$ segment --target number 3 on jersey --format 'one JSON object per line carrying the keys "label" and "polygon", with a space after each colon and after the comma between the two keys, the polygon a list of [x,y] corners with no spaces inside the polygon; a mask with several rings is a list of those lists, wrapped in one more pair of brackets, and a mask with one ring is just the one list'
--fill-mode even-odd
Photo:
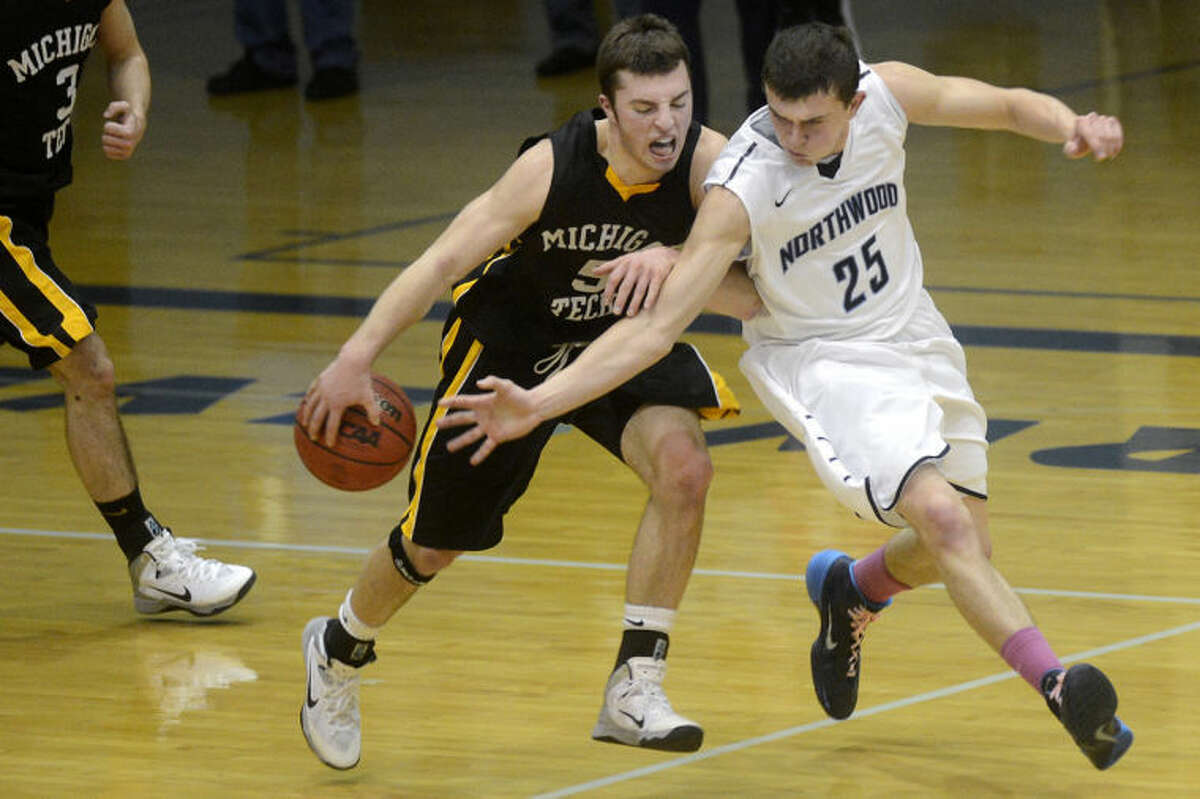
{"label": "number 3 on jersey", "polygon": [[861,247],[862,264],[861,271],[858,259],[853,254],[833,264],[834,275],[839,283],[846,283],[843,302],[844,309],[847,313],[852,311],[867,300],[867,291],[858,287],[860,271],[866,276],[870,294],[877,294],[887,285],[889,278],[887,268],[881,253],[875,249],[876,238],[873,234]]}
{"label": "number 3 on jersey", "polygon": [[57,109],[56,115],[60,122],[70,119],[76,100],[77,83],[80,66],[76,64],[72,64],[59,71],[56,76],[56,83],[61,86],[65,85],[66,96],[68,101],[66,105]]}

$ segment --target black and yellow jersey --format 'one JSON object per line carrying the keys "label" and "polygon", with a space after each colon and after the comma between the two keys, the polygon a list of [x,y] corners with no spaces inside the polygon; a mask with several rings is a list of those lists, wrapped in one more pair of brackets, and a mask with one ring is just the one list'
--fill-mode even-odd
{"label": "black and yellow jersey", "polygon": [[0,125],[0,199],[15,199],[48,195],[68,184],[72,178],[71,155],[72,141],[71,118],[84,61],[97,40],[101,15],[111,0],[1,0],[0,5],[0,108],[4,109]]}
{"label": "black and yellow jersey", "polygon": [[[592,272],[596,266],[626,253],[658,244],[675,246],[683,244],[695,215],[689,184],[692,160],[701,127],[697,122],[690,125],[677,164],[656,183],[626,186],[598,151],[595,122],[604,115],[597,109],[578,113],[549,136],[554,151],[554,173],[542,214],[514,242],[488,259],[453,288],[455,306],[476,337],[489,346],[528,351],[595,339],[617,320],[602,297],[604,279]],[[545,137],[527,140],[523,150]]]}

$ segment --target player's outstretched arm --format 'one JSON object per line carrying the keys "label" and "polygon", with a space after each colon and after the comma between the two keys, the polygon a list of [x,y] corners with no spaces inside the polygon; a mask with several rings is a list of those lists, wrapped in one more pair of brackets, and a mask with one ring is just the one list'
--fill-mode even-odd
{"label": "player's outstretched arm", "polygon": [[1000,88],[971,78],[938,76],[901,62],[887,62],[872,66],[900,103],[911,122],[918,124],[1006,130],[1038,140],[1063,144],[1064,154],[1074,159],[1090,154],[1098,161],[1110,159],[1118,155],[1123,146],[1123,131],[1118,118],[1094,113],[1078,115],[1057,98],[1025,88]]}
{"label": "player's outstretched arm", "polygon": [[100,19],[98,41],[107,61],[109,90],[112,100],[103,113],[105,121],[102,132],[102,148],[108,159],[121,160],[131,157],[145,133],[151,93],[151,82],[147,59],[140,45],[132,19],[124,0],[115,0],[106,9]]}
{"label": "player's outstretched arm", "polygon": [[300,410],[300,422],[313,440],[323,435],[327,444],[333,446],[344,409],[356,405],[364,406],[373,425],[379,422],[378,406],[371,400],[370,369],[378,355],[401,332],[424,318],[434,303],[473,268],[516,237],[539,216],[548,194],[553,168],[553,153],[548,139],[524,152],[492,187],[469,203],[419,258],[398,275],[378,298],[365,319],[340,349],[338,355],[310,384]]}
{"label": "player's outstretched arm", "polygon": [[582,352],[573,364],[530,391],[491,376],[476,384],[486,392],[443,397],[439,405],[456,410],[437,420],[440,429],[464,426],[468,429],[448,444],[452,452],[480,442],[470,461],[477,465],[501,443],[523,435],[544,421],[553,419],[615,388],[666,355],[690,322],[698,315],[749,237],[749,220],[741,201],[730,191],[717,187],[705,198],[679,260],[665,282],[655,307],[617,322]]}

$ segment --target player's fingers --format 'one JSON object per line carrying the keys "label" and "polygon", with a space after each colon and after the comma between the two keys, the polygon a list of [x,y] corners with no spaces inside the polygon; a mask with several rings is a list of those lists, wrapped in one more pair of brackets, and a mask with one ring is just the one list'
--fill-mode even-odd
{"label": "player's fingers", "polygon": [[302,429],[307,430],[311,414],[311,410],[309,406],[307,395],[301,399],[297,412],[296,418]]}
{"label": "player's fingers", "polygon": [[326,410],[319,411],[319,415],[323,415],[324,419],[324,441],[327,446],[332,447],[335,445],[344,409],[336,409],[331,407]]}
{"label": "player's fingers", "polygon": [[1096,151],[1097,160],[1111,159],[1119,153],[1123,140],[1123,136],[1119,121],[1114,117],[1103,117],[1097,122],[1099,145],[1092,148]]}
{"label": "player's fingers", "polygon": [[478,427],[473,427],[465,432],[449,441],[446,448],[450,452],[456,452],[480,440],[484,435],[482,429]]}
{"label": "player's fingers", "polygon": [[324,416],[324,410],[323,405],[317,398],[310,398],[307,402],[309,415],[306,430],[310,439],[315,441],[319,439],[322,431]]}
{"label": "player's fingers", "polygon": [[494,391],[510,382],[494,375],[489,375],[476,382],[477,387],[490,391]]}
{"label": "player's fingers", "polygon": [[662,281],[657,279],[652,279],[649,284],[646,291],[646,296],[641,306],[645,309],[649,309],[653,307],[661,288]]}
{"label": "player's fingers", "polygon": [[119,100],[110,102],[103,113],[103,118],[108,119],[115,119],[120,117],[127,113],[130,109],[129,101]]}
{"label": "player's fingers", "polygon": [[484,398],[491,395],[469,394],[460,394],[456,395],[444,397],[438,403],[440,407],[465,411],[473,410],[481,405]]}
{"label": "player's fingers", "polygon": [[643,307],[643,301],[646,294],[648,278],[643,277],[637,281],[630,298],[627,315],[631,317],[635,315]]}
{"label": "player's fingers", "polygon": [[366,411],[369,423],[374,426],[379,426],[381,423],[381,409],[380,398],[372,392],[368,392],[369,400],[363,404]]}
{"label": "player's fingers", "polygon": [[1119,154],[1123,148],[1124,137],[1123,128],[1118,118],[1113,118],[1111,121],[1114,139],[1114,150],[1112,156]]}
{"label": "player's fingers", "polygon": [[[611,306],[618,289],[624,282],[626,275],[626,271],[622,266],[611,270],[605,283],[603,294],[603,301]],[[605,265],[610,265],[616,262],[610,262]],[[596,274],[600,274],[598,268]]]}
{"label": "player's fingers", "polygon": [[1066,141],[1063,146],[1063,152],[1068,158],[1075,159],[1082,157],[1087,154],[1088,149],[1082,138],[1077,136]]}
{"label": "player's fingers", "polygon": [[308,420],[304,426],[305,433],[310,440],[315,441],[319,440],[321,436],[323,424],[323,417],[317,415],[316,408],[310,408],[309,413]]}
{"label": "player's fingers", "polygon": [[617,290],[612,306],[613,313],[621,314],[626,307],[631,293],[636,284],[637,279],[627,274],[622,280]]}
{"label": "player's fingers", "polygon": [[459,411],[443,415],[436,423],[439,429],[449,429],[464,426],[475,422],[475,414],[470,411]]}
{"label": "player's fingers", "polygon": [[490,455],[495,448],[496,444],[492,438],[488,437],[483,442],[472,455],[470,462],[472,466],[477,466]]}

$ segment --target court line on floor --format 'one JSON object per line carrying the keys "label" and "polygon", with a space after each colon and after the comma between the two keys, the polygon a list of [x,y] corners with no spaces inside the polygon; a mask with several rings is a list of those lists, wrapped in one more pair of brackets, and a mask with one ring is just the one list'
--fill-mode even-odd
{"label": "court line on floor", "polygon": [[[850,723],[893,710],[900,709],[1016,678],[1015,672],[1006,671],[857,711],[847,722],[840,722],[827,718],[760,736],[739,741],[653,765],[535,795],[532,799],[556,799],[581,793],[747,749],[842,723]],[[1200,621],[1081,652],[1061,659],[1063,663],[1079,661],[1200,630]]]}
{"label": "court line on floor", "polygon": [[[364,556],[370,552],[368,548],[343,546],[237,540],[194,538],[197,543],[206,546],[307,553]],[[1075,590],[1013,587],[1018,594],[1072,598],[1192,605],[1200,606],[1200,597],[1183,597],[1084,591]],[[478,554],[463,554],[458,561],[609,571],[625,571],[626,564],[565,560],[510,557]],[[113,537],[108,533],[43,530],[39,529],[0,527],[0,535],[82,540],[111,541]],[[699,576],[763,580],[803,581],[802,575],[796,574],[724,570],[695,568],[692,573]],[[921,588],[939,590],[945,587],[940,584],[930,584]]]}

